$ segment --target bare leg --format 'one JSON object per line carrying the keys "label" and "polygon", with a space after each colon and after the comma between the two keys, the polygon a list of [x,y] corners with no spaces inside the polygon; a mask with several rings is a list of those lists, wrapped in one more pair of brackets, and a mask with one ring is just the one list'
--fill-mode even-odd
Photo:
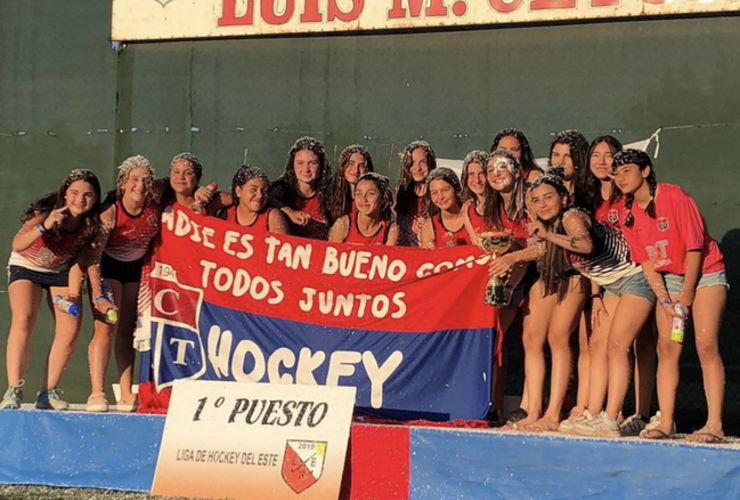
{"label": "bare leg", "polygon": [[136,324],[136,320],[137,302],[139,283],[128,283],[124,286],[119,324],[115,344],[115,355],[121,389],[121,403],[130,403],[134,401],[132,390],[135,355],[133,344],[133,336]]}
{"label": "bare leg", "polygon": [[[656,319],[659,337],[658,342],[658,360],[657,383],[658,397],[661,416],[659,430],[640,435],[650,438],[659,437],[665,435],[671,435],[674,427],[674,418],[676,394],[679,381],[679,362],[682,349],[682,344],[672,341],[670,337],[671,325],[671,320],[661,308],[656,308]],[[675,295],[670,296],[675,300]]]}
{"label": "bare leg", "polygon": [[576,401],[576,405],[571,412],[572,415],[580,415],[588,405],[590,388],[590,373],[592,364],[591,353],[589,348],[590,338],[592,335],[590,321],[590,311],[584,311],[580,314],[578,333],[579,352],[577,364],[578,383]]}
{"label": "bare leg", "polygon": [[547,338],[551,349],[552,363],[551,386],[549,403],[546,411],[542,418],[530,426],[529,430],[557,430],[559,423],[571,368],[571,357],[570,336],[576,327],[586,298],[585,290],[580,277],[574,277],[570,280],[568,293],[555,307],[549,324]]}
{"label": "bare leg", "polygon": [[627,294],[618,299],[618,303],[614,313],[608,340],[608,403],[606,409],[607,415],[616,420],[618,414],[622,407],[630,382],[630,350],[637,336],[654,309],[653,304],[646,299],[635,295]]}
{"label": "bare leg", "polygon": [[544,347],[547,336],[547,330],[551,315],[557,300],[556,294],[544,297],[544,286],[541,281],[537,281],[530,290],[529,302],[524,311],[523,340],[525,355],[525,391],[527,395],[527,406],[521,406],[528,412],[528,416],[518,423],[518,427],[524,427],[538,420],[542,413],[542,404],[546,366],[544,354]]}
{"label": "bare leg", "polygon": [[702,369],[704,388],[707,400],[708,414],[708,419],[705,427],[687,438],[693,441],[704,441],[711,440],[713,435],[720,439],[724,437],[722,421],[725,381],[725,374],[724,367],[718,347],[718,335],[727,298],[727,289],[723,286],[710,286],[697,290],[692,310],[697,349]]}
{"label": "bare leg", "polygon": [[24,377],[29,362],[31,349],[31,338],[38,315],[43,291],[40,285],[27,280],[18,280],[9,285],[8,291],[11,313],[11,324],[6,349],[6,363],[8,382],[10,386],[18,386]]}
{"label": "bare leg", "polygon": [[[55,335],[47,359],[44,376],[41,389],[43,391],[57,387],[62,376],[67,367],[75,347],[80,332],[82,312],[79,316],[72,316],[56,310],[49,300],[50,307],[55,319]],[[68,287],[51,287],[49,294],[50,297],[58,294],[64,296],[68,294]],[[82,302],[79,307],[82,309]]]}
{"label": "bare leg", "polygon": [[604,408],[609,376],[607,353],[607,348],[609,340],[609,333],[620,298],[614,295],[606,294],[602,300],[606,313],[598,315],[589,345],[591,353],[590,388],[588,403],[589,412],[593,415],[598,415]]}
{"label": "bare leg", "polygon": [[635,362],[634,377],[636,413],[649,418],[651,411],[651,406],[656,377],[657,341],[657,327],[653,316],[651,315],[644,325],[635,342]]}
{"label": "bare leg", "polygon": [[[105,378],[108,368],[113,340],[115,337],[117,329],[117,324],[112,325],[106,322],[102,315],[93,309],[94,321],[94,332],[88,348],[88,356],[91,380],[91,390],[92,394],[101,393],[105,393]],[[116,306],[120,308],[123,291],[123,287],[120,282],[113,280],[109,280],[113,293]]]}

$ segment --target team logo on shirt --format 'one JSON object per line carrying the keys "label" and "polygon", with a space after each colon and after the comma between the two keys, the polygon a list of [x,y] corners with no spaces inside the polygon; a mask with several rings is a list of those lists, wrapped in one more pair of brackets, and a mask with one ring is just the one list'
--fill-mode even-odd
{"label": "team logo on shirt", "polygon": [[616,209],[610,209],[608,213],[607,218],[608,222],[612,223],[613,224],[618,222],[619,218],[619,211]]}
{"label": "team logo on shirt", "polygon": [[661,231],[667,231],[669,228],[669,223],[668,218],[664,217],[661,217],[657,219],[657,228]]}

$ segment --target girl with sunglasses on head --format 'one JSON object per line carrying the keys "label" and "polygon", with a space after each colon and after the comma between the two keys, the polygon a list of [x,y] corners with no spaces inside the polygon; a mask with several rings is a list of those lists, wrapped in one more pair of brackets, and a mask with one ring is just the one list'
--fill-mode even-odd
{"label": "girl with sunglasses on head", "polygon": [[[727,298],[728,285],[723,257],[718,245],[711,237],[693,199],[677,185],[658,183],[651,158],[643,151],[628,149],[614,156],[613,165],[616,185],[624,193],[626,213],[621,224],[632,253],[633,260],[641,265],[658,301],[656,316],[659,334],[657,388],[661,416],[658,425],[641,431],[640,436],[649,439],[660,439],[671,437],[675,432],[675,401],[679,378],[679,362],[682,349],[683,321],[692,317],[708,409],[708,418],[705,426],[688,436],[687,440],[699,442],[718,442],[724,439],[722,420],[725,378],[724,367],[718,346],[718,335]],[[674,333],[672,325],[675,319],[677,323]]]}

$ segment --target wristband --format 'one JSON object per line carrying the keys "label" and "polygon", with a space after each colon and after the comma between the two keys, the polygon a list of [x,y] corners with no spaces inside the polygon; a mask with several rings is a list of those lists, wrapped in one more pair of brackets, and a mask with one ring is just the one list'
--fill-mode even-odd
{"label": "wristband", "polygon": [[96,302],[107,299],[105,295],[101,295],[97,297],[93,300]]}
{"label": "wristband", "polygon": [[672,303],[670,299],[666,298],[663,298],[659,303],[660,306],[664,306],[668,305],[668,306],[672,305]]}
{"label": "wristband", "polygon": [[48,231],[43,225],[43,223],[39,223],[36,227],[36,228],[39,232],[42,235],[46,234]]}
{"label": "wristband", "polygon": [[597,298],[602,299],[603,297],[604,296],[600,293],[593,293],[595,294],[591,294],[590,298],[593,299]]}

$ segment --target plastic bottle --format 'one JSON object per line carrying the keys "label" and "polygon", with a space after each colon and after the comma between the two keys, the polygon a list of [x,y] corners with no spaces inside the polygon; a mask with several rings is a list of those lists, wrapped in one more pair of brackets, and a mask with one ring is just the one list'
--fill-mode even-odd
{"label": "plastic bottle", "polygon": [[674,309],[676,313],[680,315],[680,317],[673,317],[672,321],[671,336],[671,340],[678,343],[682,343],[684,339],[684,335],[685,321],[684,317],[685,315],[685,311],[684,307],[680,304],[675,304]]}
{"label": "plastic bottle", "polygon": [[[209,200],[196,200],[196,201],[191,208],[195,213],[201,213],[204,208],[208,204]],[[218,184],[215,182],[211,182],[205,187],[210,193],[212,195],[218,187]]]}
{"label": "plastic bottle", "polygon": [[72,316],[79,316],[80,312],[80,307],[76,304],[72,302],[67,300],[60,295],[56,295],[53,301],[56,306],[63,311],[68,314]]}
{"label": "plastic bottle", "polygon": [[[102,292],[104,296],[109,303],[114,304],[114,297],[112,289],[109,282],[106,280],[101,280],[101,286]],[[115,324],[118,320],[118,316],[116,310],[111,307],[106,313],[106,317],[109,324]]]}

